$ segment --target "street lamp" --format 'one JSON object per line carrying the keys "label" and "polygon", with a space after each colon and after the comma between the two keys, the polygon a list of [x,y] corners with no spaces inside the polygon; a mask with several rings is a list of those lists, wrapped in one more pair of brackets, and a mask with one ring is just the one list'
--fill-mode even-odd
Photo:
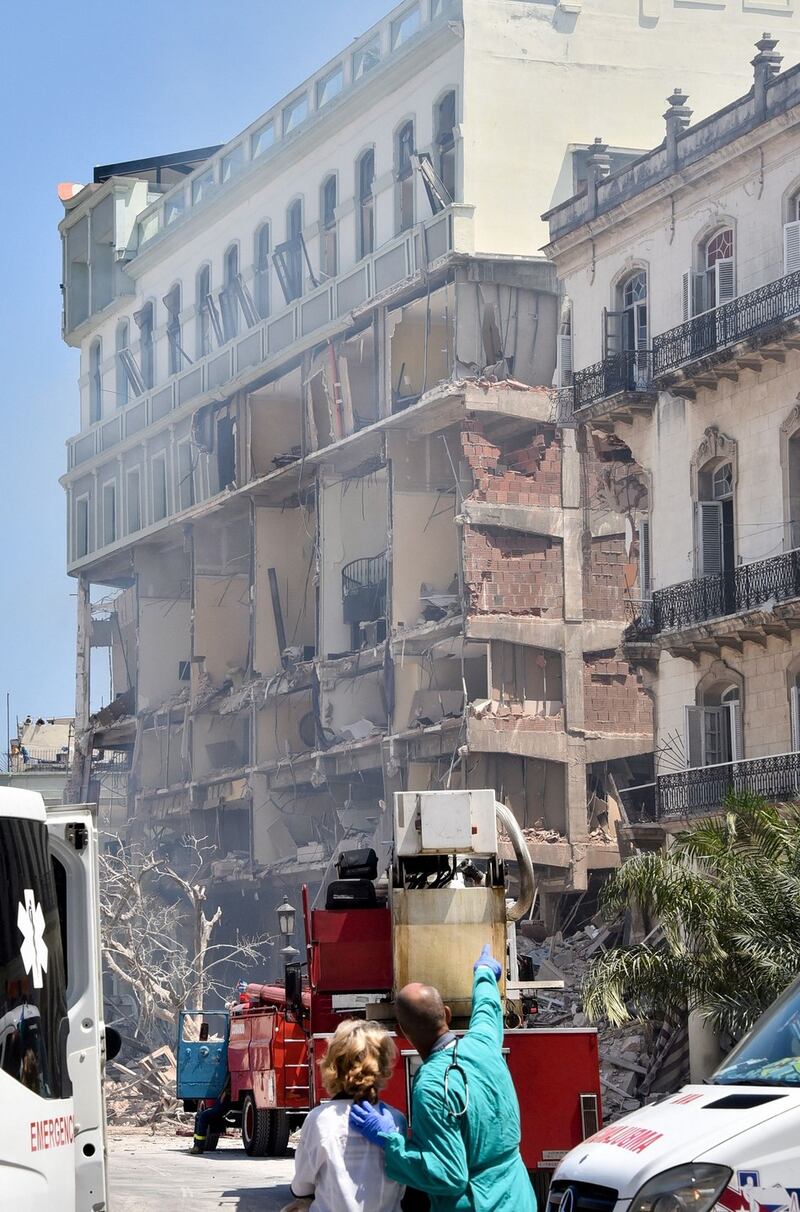
{"label": "street lamp", "polygon": [[295,908],[291,906],[285,894],[282,903],[278,906],[277,911],[280,931],[285,937],[287,944],[294,931],[296,914]]}

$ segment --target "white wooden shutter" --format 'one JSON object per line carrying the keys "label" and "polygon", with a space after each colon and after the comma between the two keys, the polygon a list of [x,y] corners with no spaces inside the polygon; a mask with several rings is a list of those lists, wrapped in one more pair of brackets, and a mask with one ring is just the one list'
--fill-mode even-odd
{"label": "white wooden shutter", "polygon": [[792,752],[800,752],[800,687],[793,685],[790,689],[791,736]]}
{"label": "white wooden shutter", "polygon": [[701,707],[685,705],[685,755],[687,768],[696,768],[704,765],[704,709]]}
{"label": "white wooden shutter", "polygon": [[709,502],[703,501],[697,503],[698,572],[700,576],[720,574],[723,570],[723,507],[721,502]]}
{"label": "white wooden shutter", "polygon": [[563,332],[559,334],[558,357],[558,387],[566,387],[572,383],[573,363],[573,357],[572,336],[570,332]]}
{"label": "white wooden shutter", "polygon": [[729,711],[730,725],[730,762],[740,762],[744,759],[741,701],[729,701],[723,705]]}
{"label": "white wooden shutter", "polygon": [[736,295],[735,282],[735,268],[733,259],[725,259],[716,262],[714,267],[716,276],[716,306],[721,305],[734,299]]}
{"label": "white wooden shutter", "polygon": [[624,312],[610,311],[604,308],[603,313],[603,357],[606,358],[622,351],[622,328],[624,317]]}
{"label": "white wooden shutter", "polygon": [[641,599],[650,599],[652,595],[650,536],[650,524],[649,519],[644,519],[639,522],[638,532],[639,544],[639,590]]}
{"label": "white wooden shutter", "polygon": [[800,221],[793,221],[785,225],[783,230],[784,238],[784,275],[792,274],[800,270]]}
{"label": "white wooden shutter", "polygon": [[682,318],[683,322],[687,322],[693,315],[693,287],[694,271],[690,270],[683,274],[682,283]]}

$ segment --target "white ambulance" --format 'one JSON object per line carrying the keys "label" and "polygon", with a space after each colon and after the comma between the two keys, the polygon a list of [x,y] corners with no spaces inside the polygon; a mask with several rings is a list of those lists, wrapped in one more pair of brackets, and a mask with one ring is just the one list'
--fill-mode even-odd
{"label": "white ambulance", "polygon": [[706,1085],[689,1086],[606,1127],[572,1150],[558,1166],[549,1194],[548,1212],[709,1212],[716,1207],[731,1212],[800,1212],[800,981],[799,977],[759,1020]]}
{"label": "white ambulance", "polygon": [[105,1164],[105,1127],[102,1082],[105,1042],[101,995],[97,839],[93,809],[83,806],[46,811],[41,795],[27,791],[0,788],[0,1183],[0,1207],[39,1212],[104,1212],[107,1207]]}

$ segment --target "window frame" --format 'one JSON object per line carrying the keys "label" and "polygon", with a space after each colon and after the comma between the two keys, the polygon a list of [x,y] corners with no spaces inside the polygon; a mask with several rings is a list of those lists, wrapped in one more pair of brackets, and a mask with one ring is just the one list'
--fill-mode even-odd
{"label": "window frame", "polygon": [[[193,454],[193,443],[190,436],[177,442],[176,446],[177,458],[177,477],[178,511],[182,512],[196,505],[195,477],[196,465]],[[186,450],[189,466],[188,472],[185,476],[182,465],[182,454]],[[188,500],[185,504],[183,486],[188,483]]]}
{"label": "window frame", "polygon": [[[161,450],[154,454],[150,461],[151,516],[154,523],[165,520],[170,516],[168,459],[167,450]],[[164,511],[160,513],[156,504],[156,482],[154,470],[157,465],[163,468],[163,485]]]}
{"label": "window frame", "polygon": [[[126,318],[122,318],[117,324],[115,331],[115,391],[117,408],[124,407],[130,402],[130,385],[128,373],[120,355],[126,350],[130,351],[130,321]],[[125,333],[123,342],[121,339],[121,333]]]}
{"label": "window frame", "polygon": [[[89,555],[91,550],[91,492],[80,493],[75,499],[74,532],[73,536],[75,555],[75,559],[81,559]],[[85,526],[83,530],[84,541],[81,543],[82,529],[80,525],[82,506],[84,507]]]}
{"label": "window frame", "polygon": [[103,357],[102,338],[98,336],[93,339],[89,348],[89,425],[101,422],[103,412],[102,403],[103,385],[103,375],[102,371]]}
{"label": "window frame", "polygon": [[[115,477],[102,482],[101,493],[102,548],[110,546],[118,540],[119,534],[119,529],[117,481]],[[107,512],[107,492],[111,490],[113,512],[112,517],[111,538],[108,537],[109,531]]]}
{"label": "window frame", "polygon": [[[125,534],[132,534],[142,530],[144,521],[142,506],[142,473],[141,466],[137,464],[136,466],[127,468],[125,472]],[[132,525],[131,512],[131,481],[134,476],[136,480],[136,507],[137,525]]]}
{"label": "window frame", "polygon": [[[335,277],[338,272],[338,223],[336,215],[338,204],[338,175],[333,171],[324,178],[320,187],[320,267],[322,275],[329,278]],[[333,190],[333,204],[331,207],[328,192],[332,184]]]}
{"label": "window frame", "polygon": [[[458,167],[456,131],[458,124],[458,94],[456,88],[450,87],[441,94],[434,105],[434,145],[436,157],[436,173],[443,187],[450,196],[452,202],[456,202],[458,190]],[[452,125],[446,129],[443,125],[443,112],[452,97]]]}
{"label": "window frame", "polygon": [[[356,165],[357,260],[361,260],[375,252],[375,202],[374,185],[376,178],[376,166],[375,147],[371,146],[364,149],[357,158]],[[371,163],[371,176],[367,188],[364,170],[364,164]]]}
{"label": "window frame", "polygon": [[[183,359],[181,311],[182,307],[182,288],[180,282],[174,282],[162,300],[167,312],[167,320],[166,329],[168,356],[168,373],[170,377],[181,372]],[[177,300],[177,308],[173,305]]]}
{"label": "window frame", "polygon": [[223,286],[219,293],[220,309],[224,339],[226,343],[236,338],[239,334],[240,329],[239,318],[239,302],[235,286],[236,280],[240,273],[240,250],[238,241],[233,241],[226,249],[223,256]]}
{"label": "window frame", "polygon": [[[415,132],[415,123],[413,117],[405,120],[396,130],[394,140],[396,196],[396,217],[395,228],[398,235],[413,228],[416,220],[416,195],[413,157],[416,149]],[[410,214],[406,213],[410,206]],[[410,131],[410,146],[408,137]]]}
{"label": "window frame", "polygon": [[[139,332],[140,362],[140,370],[145,393],[154,389],[155,383],[155,306],[153,300],[146,300],[134,316]],[[148,316],[148,323],[144,322],[144,316]]]}
{"label": "window frame", "polygon": [[[254,274],[254,300],[256,309],[260,318],[265,320],[270,314],[270,271],[272,252],[272,233],[270,220],[263,220],[254,233],[254,254],[253,258]],[[262,257],[262,239],[265,233],[267,238],[266,255]]]}

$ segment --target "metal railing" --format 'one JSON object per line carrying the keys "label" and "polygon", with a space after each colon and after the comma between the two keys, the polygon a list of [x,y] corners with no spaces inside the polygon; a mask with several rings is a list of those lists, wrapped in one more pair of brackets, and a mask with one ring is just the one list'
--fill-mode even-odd
{"label": "metal railing", "polygon": [[629,823],[636,824],[653,822],[657,819],[656,804],[656,783],[652,782],[629,788],[619,790],[619,795]]}
{"label": "metal railing", "polygon": [[652,377],[652,356],[650,350],[626,351],[610,355],[600,362],[572,374],[576,410],[621,392],[642,392],[650,389]]}
{"label": "metal railing", "polygon": [[779,755],[690,769],[657,777],[656,820],[671,819],[698,815],[719,810],[729,792],[759,795],[768,801],[779,802],[795,800],[800,794],[800,752]]}
{"label": "metal railing", "polygon": [[757,608],[773,601],[782,602],[800,597],[800,548],[770,558],[742,565],[729,572],[698,578],[654,591],[651,604],[640,612],[624,634],[627,640],[644,639],[664,631],[670,631]]}
{"label": "metal railing", "polygon": [[705,357],[743,340],[779,326],[787,320],[800,315],[800,270],[692,318],[684,323],[653,337],[653,374],[656,378],[685,364]]}
{"label": "metal railing", "polygon": [[342,570],[342,587],[344,622],[356,625],[363,621],[373,620],[386,615],[387,570],[386,551],[375,556],[361,558],[346,564]]}
{"label": "metal railing", "polygon": [[17,748],[12,747],[11,751],[5,755],[6,761],[5,768],[8,773],[21,773],[33,771],[68,771],[70,767],[70,754],[68,749],[43,749],[39,747],[34,747],[29,751],[27,747]]}

